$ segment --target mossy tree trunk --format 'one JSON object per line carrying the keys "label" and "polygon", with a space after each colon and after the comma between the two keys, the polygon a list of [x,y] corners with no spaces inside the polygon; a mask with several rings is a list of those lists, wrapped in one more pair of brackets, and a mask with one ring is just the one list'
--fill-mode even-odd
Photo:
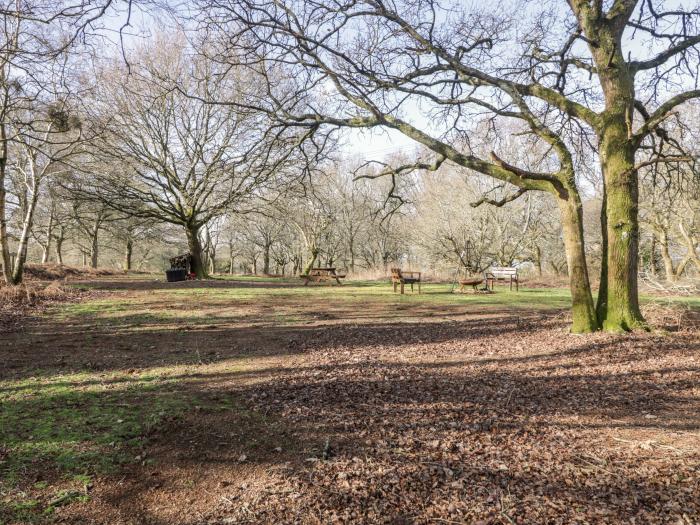
{"label": "mossy tree trunk", "polygon": [[582,205],[577,192],[570,192],[567,199],[558,199],[563,231],[570,287],[572,298],[572,320],[571,331],[575,333],[585,333],[592,332],[598,329],[598,323],[592,296],[585,252]]}
{"label": "mossy tree trunk", "polygon": [[597,20],[583,30],[590,36],[595,36],[596,47],[591,48],[598,70],[600,82],[605,99],[605,106],[598,128],[600,165],[605,187],[602,227],[604,247],[604,260],[601,266],[601,287],[599,291],[597,310],[599,321],[603,329],[614,332],[631,330],[645,325],[639,306],[637,281],[639,241],[638,206],[639,195],[637,170],[635,166],[635,155],[638,145],[632,126],[635,96],[634,75],[622,54],[621,36],[624,29],[624,21]]}

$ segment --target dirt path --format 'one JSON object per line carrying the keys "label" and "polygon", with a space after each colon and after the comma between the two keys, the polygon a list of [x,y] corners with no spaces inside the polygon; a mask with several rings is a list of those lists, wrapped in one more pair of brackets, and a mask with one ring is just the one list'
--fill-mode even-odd
{"label": "dirt path", "polygon": [[[340,295],[269,283],[221,283],[174,290],[153,282],[99,282],[98,286],[111,292],[97,301],[33,321],[21,332],[8,334],[0,354],[6,366],[0,376],[15,386],[20,379],[67,377],[79,373],[107,388],[161,374],[162,383],[129,399],[130,410],[144,410],[172,394],[188,402],[175,418],[163,414],[130,451],[130,460],[111,473],[93,475],[85,500],[54,508],[48,521],[91,524],[358,523],[698,523],[700,512],[700,340],[695,330],[663,335],[655,334],[571,336],[566,333],[566,321],[558,311],[476,306],[427,298],[398,299],[347,286]],[[24,491],[36,490],[36,469],[29,469],[32,478],[18,485]]]}

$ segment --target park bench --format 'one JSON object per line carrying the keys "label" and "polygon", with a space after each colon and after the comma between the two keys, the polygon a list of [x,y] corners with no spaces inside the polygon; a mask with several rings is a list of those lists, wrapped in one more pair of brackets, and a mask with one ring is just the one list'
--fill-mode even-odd
{"label": "park bench", "polygon": [[418,284],[418,292],[420,295],[421,289],[421,272],[403,271],[399,268],[391,268],[391,278],[393,286],[393,291],[396,292],[399,285],[400,285],[400,293],[404,295],[404,286],[409,283],[413,292],[414,288],[414,284]]}
{"label": "park bench", "polygon": [[519,291],[519,283],[517,271],[517,268],[511,267],[491,267],[486,272],[486,276],[487,288],[493,289],[495,282],[509,282],[511,292],[513,288],[514,283],[517,291]]}
{"label": "park bench", "polygon": [[346,278],[346,274],[338,273],[334,267],[321,267],[317,268],[311,268],[307,274],[300,275],[300,278],[305,280],[304,286],[309,285],[309,282],[315,282],[336,281],[340,286],[341,282],[340,279]]}

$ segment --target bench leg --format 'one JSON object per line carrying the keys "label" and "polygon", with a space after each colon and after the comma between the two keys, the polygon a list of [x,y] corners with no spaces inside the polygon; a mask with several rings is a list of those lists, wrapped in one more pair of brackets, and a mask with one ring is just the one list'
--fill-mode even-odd
{"label": "bench leg", "polygon": [[421,294],[421,284],[419,280],[418,285],[418,294]]}
{"label": "bench leg", "polygon": [[517,279],[515,280],[516,286],[516,292],[519,292],[519,283]]}
{"label": "bench leg", "polygon": [[413,294],[414,290],[414,285],[415,284],[411,283],[411,291]]}
{"label": "bench leg", "polygon": [[392,283],[393,287],[393,292],[396,293],[397,289],[397,283],[395,282]]}
{"label": "bench leg", "polygon": [[403,282],[400,285],[400,292],[403,296],[404,292],[404,286],[405,286]]}

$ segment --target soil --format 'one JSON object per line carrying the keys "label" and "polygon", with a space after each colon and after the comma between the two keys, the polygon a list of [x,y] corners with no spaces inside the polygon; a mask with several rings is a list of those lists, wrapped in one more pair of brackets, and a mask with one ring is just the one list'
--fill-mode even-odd
{"label": "soil", "polygon": [[[188,365],[179,387],[200,399],[231,400],[239,408],[221,412],[204,403],[153,432],[141,454],[149,460],[127,466],[118,473],[93,480],[89,501],[58,508],[51,520],[61,523],[113,524],[385,523],[560,524],[579,523],[695,524],[700,522],[700,336],[695,326],[671,332],[576,336],[567,333],[567,316],[557,311],[482,310],[425,303],[311,303],[302,295],[285,295],[258,301],[236,300],[226,305],[229,315],[209,324],[143,326],[136,332],[88,318],[80,324],[59,325],[54,317],[37,317],[4,337],[0,359],[5,364],[0,377],[24,377],[41,361],[44,374]],[[139,301],[165,284],[149,281],[100,281],[107,294]],[[275,324],[262,314],[268,310],[293,312],[301,321]],[[180,297],[161,295],[158,309],[193,308]],[[88,332],[103,350],[80,343]],[[232,286],[269,287],[268,283],[239,283]],[[227,287],[233,284],[214,281],[206,286]]]}

